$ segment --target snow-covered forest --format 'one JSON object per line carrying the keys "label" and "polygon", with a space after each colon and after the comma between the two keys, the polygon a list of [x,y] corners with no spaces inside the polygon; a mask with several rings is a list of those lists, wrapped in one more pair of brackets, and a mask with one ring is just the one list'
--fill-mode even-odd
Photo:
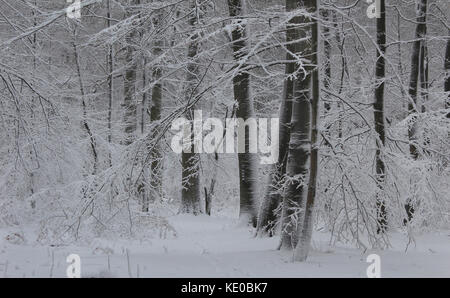
{"label": "snow-covered forest", "polygon": [[[0,277],[34,277],[65,276],[67,254],[81,254],[83,276],[138,277],[207,276],[230,277],[366,276],[366,256],[372,252],[381,255],[382,276],[450,276],[450,21],[449,0],[79,0],[0,0]],[[174,138],[181,133],[185,141],[182,152],[173,151]],[[214,152],[199,152],[199,137],[205,143],[214,141]],[[261,150],[269,145],[278,150],[273,162],[263,162],[269,152]],[[222,122],[223,127],[213,140],[206,135]],[[180,118],[186,119],[183,127],[175,125]],[[222,147],[239,147],[232,153]],[[195,135],[198,124],[204,131]],[[261,119],[273,119],[263,125]]]}

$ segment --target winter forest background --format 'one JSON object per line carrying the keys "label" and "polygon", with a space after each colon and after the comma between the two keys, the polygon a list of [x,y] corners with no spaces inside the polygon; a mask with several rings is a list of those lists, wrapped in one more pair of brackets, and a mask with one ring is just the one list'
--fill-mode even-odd
{"label": "winter forest background", "polygon": [[[65,9],[71,4],[63,0],[0,0],[0,245],[0,269],[13,260],[8,249],[11,245],[46,247],[91,247],[96,253],[115,254],[114,243],[160,243],[167,254],[169,242],[182,249],[190,239],[199,239],[212,232],[216,235],[199,246],[210,254],[221,242],[225,250],[242,239],[240,250],[270,250],[272,255],[261,254],[261,259],[306,261],[320,253],[339,254],[339,247],[355,251],[407,249],[425,235],[437,235],[433,241],[447,249],[438,262],[450,266],[450,33],[448,0],[380,0],[380,18],[367,17],[368,2],[357,0],[83,0],[80,18],[69,18]],[[274,165],[261,165],[255,153],[226,154],[174,153],[170,147],[173,121],[181,116],[191,119],[194,110],[203,110],[203,118],[279,118],[279,160]],[[135,276],[136,267],[131,269],[127,247],[128,275]],[[294,266],[278,274],[296,275]],[[174,255],[166,261],[169,267],[177,260]],[[203,276],[207,270],[192,273]],[[438,274],[450,275],[449,269]]]}

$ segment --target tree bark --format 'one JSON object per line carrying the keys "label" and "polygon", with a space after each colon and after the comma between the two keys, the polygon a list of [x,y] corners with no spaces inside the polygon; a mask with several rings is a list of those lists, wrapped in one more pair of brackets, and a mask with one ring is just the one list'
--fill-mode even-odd
{"label": "tree bark", "polygon": [[[255,154],[249,152],[249,133],[245,132],[245,153],[238,153],[240,188],[240,211],[239,215],[241,219],[248,220],[255,228],[257,215],[256,206],[256,200],[257,190],[256,186],[257,180],[257,167]],[[232,47],[236,63],[239,64],[241,60],[247,56],[246,26],[244,22],[238,17],[242,15],[243,8],[241,0],[228,0],[229,15],[234,18],[238,25],[232,30]],[[244,120],[254,117],[254,110],[253,101],[250,94],[250,78],[248,73],[242,71],[233,77],[234,93],[234,97],[238,105],[236,116]],[[246,65],[244,62],[240,67],[245,69]]]}
{"label": "tree bark", "polygon": [[[331,52],[332,50],[330,40],[330,32],[329,28],[327,24],[326,24],[322,26],[324,38],[324,57],[325,55],[324,62],[324,74],[323,85],[325,89],[329,89],[331,84]],[[328,21],[329,19],[329,11],[326,9],[322,9],[321,12],[323,19],[323,21]],[[326,101],[324,103],[325,112],[327,113],[330,111],[331,107],[330,103]]]}
{"label": "tree bark", "polygon": [[[415,106],[417,103],[417,95],[420,66],[423,62],[419,61],[425,57],[421,53],[421,49],[423,45],[426,32],[426,20],[427,0],[420,0],[417,12],[417,22],[415,34],[415,40],[413,44],[411,58],[411,66],[409,90],[410,101],[408,107],[409,114],[411,115],[419,111]],[[417,159],[419,155],[418,149],[416,145],[417,141],[417,129],[416,118],[418,117],[412,116],[408,132],[410,143],[410,153],[413,158]]]}
{"label": "tree bark", "polygon": [[309,175],[308,188],[306,202],[304,209],[304,217],[302,225],[298,226],[297,234],[299,239],[294,256],[294,261],[305,261],[309,253],[311,243],[313,226],[313,214],[316,195],[316,190],[318,171],[318,166],[319,144],[318,129],[320,90],[318,59],[318,43],[317,0],[308,1],[308,10],[315,14],[316,18],[311,20],[312,23],[311,28],[312,32],[311,47],[311,64],[314,69],[312,71],[312,87],[311,108],[312,112],[311,117],[311,153]]}
{"label": "tree bark", "polygon": [[[191,107],[186,113],[186,118],[190,121],[191,141],[191,145],[190,152],[182,152],[182,199],[180,213],[187,213],[197,215],[201,212],[200,205],[200,187],[199,166],[200,156],[194,150],[193,120],[194,107]],[[199,74],[199,65],[196,57],[199,49],[199,34],[195,33],[191,37],[188,47],[188,57],[189,61],[187,67],[187,75],[186,79],[187,85],[185,93],[186,102],[195,97],[197,81]],[[200,8],[198,8],[196,0],[190,0],[190,9],[193,11],[189,17],[189,24],[192,29],[196,31],[197,15],[193,12]]]}
{"label": "tree bark", "polygon": [[385,60],[384,56],[386,52],[386,23],[385,0],[380,0],[380,18],[377,18],[377,56],[375,73],[376,77],[375,99],[374,106],[374,117],[376,137],[376,152],[375,156],[376,162],[376,176],[378,189],[379,191],[376,196],[377,218],[377,232],[381,233],[385,232],[387,225],[387,218],[385,202],[381,195],[384,190],[385,172],[385,165],[382,154],[385,143],[385,127],[384,104],[385,71]]}
{"label": "tree bark", "polygon": [[[408,133],[410,143],[409,150],[410,148],[410,153],[413,159],[417,159],[419,156],[419,152],[417,146],[418,139],[417,138],[417,117],[412,114],[420,112],[417,106],[417,99],[418,81],[420,78],[422,91],[422,95],[424,95],[423,88],[427,88],[427,75],[425,72],[425,51],[426,47],[425,43],[426,29],[427,0],[420,0],[418,5],[417,14],[417,22],[415,34],[415,40],[412,47],[410,80],[409,91],[410,101],[408,107],[409,114],[412,115]],[[409,198],[405,205],[407,217],[404,221],[405,223],[413,218],[414,211],[414,207]]]}
{"label": "tree bark", "polygon": [[[155,199],[160,199],[162,194],[162,161],[161,146],[157,145],[153,148],[152,154],[151,173],[151,183],[152,197]],[[155,66],[153,69],[153,80],[156,82],[152,89],[152,100],[150,112],[150,121],[154,123],[161,120],[162,96],[162,91],[163,89],[161,80],[162,74],[162,70],[160,66]],[[162,41],[158,39],[155,43],[153,53],[155,57],[159,56],[162,51]]]}
{"label": "tree bark", "polygon": [[[302,207],[305,195],[305,188],[308,171],[308,163],[310,155],[311,136],[311,106],[310,102],[311,94],[310,90],[311,84],[311,76],[310,67],[304,66],[306,73],[302,70],[294,81],[290,139],[289,145],[287,165],[287,188],[283,199],[282,222],[281,249],[294,250],[298,242],[297,226],[300,222],[302,217],[300,209]],[[310,19],[303,15],[295,16],[291,25],[295,33],[294,53],[306,59],[312,59],[312,55],[310,43],[307,37],[311,38],[311,30]],[[293,10],[299,8],[309,8],[313,5],[312,0],[300,1],[302,0],[288,0],[286,3],[286,10]]]}
{"label": "tree bark", "polygon": [[422,113],[426,112],[426,106],[425,104],[428,100],[428,79],[429,75],[428,64],[428,48],[426,44],[426,41],[424,40],[422,45],[421,46],[419,63],[419,78],[421,91],[422,105],[422,110],[421,108]]}
{"label": "tree bark", "polygon": [[[257,228],[257,234],[260,236],[266,235],[273,236],[275,226],[277,219],[276,211],[281,201],[281,188],[286,172],[287,156],[290,138],[290,125],[292,113],[293,81],[291,76],[295,70],[295,58],[291,55],[296,51],[291,42],[298,38],[294,22],[297,20],[293,18],[288,23],[286,30],[286,47],[288,51],[286,55],[286,60],[291,62],[286,63],[285,70],[286,78],[284,82],[283,91],[279,115],[279,154],[277,163],[273,167],[270,174],[267,189],[259,210]],[[287,11],[291,11],[296,8],[292,6],[286,6]]]}
{"label": "tree bark", "polygon": [[[162,160],[161,147],[159,144],[155,144],[152,148],[150,154],[151,154],[150,175],[150,195],[145,197],[144,206],[144,211],[148,211],[148,206],[150,201],[160,200],[162,193]],[[150,122],[153,124],[161,119],[162,97],[162,91],[163,89],[161,80],[162,74],[162,70],[160,65],[153,66],[152,77],[154,84],[152,89],[151,98],[149,109]],[[153,44],[153,48],[152,53],[155,58],[161,55],[163,43],[162,37],[157,37]],[[163,15],[160,11],[153,21],[154,28],[161,26]],[[152,138],[156,137],[158,133],[157,126],[152,126]]]}
{"label": "tree bark", "polygon": [[[112,120],[113,98],[113,73],[114,69],[113,50],[113,44],[109,45],[108,44],[107,63],[107,69],[108,73],[107,80],[107,87],[108,109],[108,117],[107,119],[108,123],[108,138],[107,136],[108,143],[112,143]],[[107,13],[106,20],[108,29],[111,26],[111,15],[110,0],[107,0]],[[112,156],[110,150],[108,154],[109,165],[111,168],[112,164]]]}
{"label": "tree bark", "polygon": [[[127,35],[126,40],[127,45],[126,48],[126,65],[124,85],[124,107],[125,111],[124,116],[124,128],[125,132],[124,145],[130,145],[134,140],[137,127],[137,107],[135,99],[135,94],[136,74],[137,64],[135,58],[135,50],[133,44],[135,42],[136,30],[132,29],[130,33]],[[130,0],[130,5],[135,5],[139,4],[140,0]],[[132,16],[131,8],[128,8],[127,14],[128,18]]]}
{"label": "tree bark", "polygon": [[[445,80],[444,86],[444,90],[447,94],[446,101],[445,105],[446,109],[450,109],[450,38],[448,38],[447,41],[444,66],[446,75]],[[447,118],[450,118],[450,112],[447,113]],[[450,29],[449,31],[449,36],[450,34]]]}
{"label": "tree bark", "polygon": [[[95,139],[90,126],[87,119],[87,107],[85,99],[85,90],[82,77],[81,70],[80,62],[77,45],[76,46],[76,40],[73,44],[75,59],[78,78],[79,82],[79,86],[81,95],[82,110],[83,114],[82,125],[83,129],[85,130],[89,137],[92,154],[94,163],[93,164],[93,169],[92,174],[95,175],[97,171],[98,163],[98,156]],[[76,31],[75,33],[75,39],[76,37]]]}

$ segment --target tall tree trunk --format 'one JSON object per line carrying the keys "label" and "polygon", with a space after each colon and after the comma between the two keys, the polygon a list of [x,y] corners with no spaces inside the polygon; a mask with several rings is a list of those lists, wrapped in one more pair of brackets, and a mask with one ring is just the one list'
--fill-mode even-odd
{"label": "tall tree trunk", "polygon": [[[427,107],[426,105],[428,101],[428,91],[429,85],[428,81],[429,77],[429,71],[428,67],[429,63],[428,56],[428,48],[426,40],[424,40],[421,49],[419,71],[419,77],[421,93],[422,104],[421,108],[421,112],[425,114]],[[424,153],[429,153],[426,147],[430,144],[429,132],[427,127],[422,127],[422,132],[424,149]],[[409,218],[410,220],[412,217],[412,213]]]}
{"label": "tall tree trunk", "polygon": [[318,43],[317,0],[310,1],[307,1],[308,5],[307,7],[310,12],[315,14],[316,18],[311,20],[312,24],[311,33],[312,38],[310,46],[311,48],[311,63],[313,68],[312,73],[312,80],[311,115],[311,152],[308,187],[307,196],[304,209],[304,218],[301,225],[298,225],[298,229],[297,232],[299,239],[294,256],[294,260],[299,261],[305,261],[308,255],[311,243],[313,224],[313,214],[316,195],[316,189],[318,170],[319,141],[318,132],[319,106],[320,96],[319,92],[320,88],[318,58]]}
{"label": "tall tree trunk", "polygon": [[[403,73],[402,52],[402,43],[398,42],[397,46],[398,60],[398,72],[400,80],[399,88],[401,94],[401,98],[405,98],[405,91],[403,85]],[[401,42],[401,12],[397,10],[397,40]]]}
{"label": "tall tree trunk", "polygon": [[[338,93],[340,95],[344,90],[345,75],[349,80],[349,74],[347,56],[345,50],[345,45],[346,37],[344,29],[344,19],[342,18],[341,22],[338,22],[337,16],[336,12],[333,12],[333,19],[336,32],[335,36],[340,54],[341,60],[341,68],[340,81]],[[343,134],[343,126],[344,108],[343,104],[340,102],[337,103],[338,115],[338,138],[342,140]]]}
{"label": "tall tree trunk", "polygon": [[[256,202],[257,190],[256,186],[257,180],[257,172],[256,155],[249,152],[249,133],[245,132],[245,153],[238,153],[240,186],[240,218],[249,221],[256,227]],[[245,58],[248,53],[246,37],[246,24],[238,17],[242,15],[242,0],[228,0],[229,13],[231,17],[235,18],[236,25],[232,32],[232,46],[236,63],[240,63],[241,59]],[[236,116],[244,120],[254,117],[254,110],[253,101],[250,94],[250,78],[248,72],[240,72],[233,78],[234,90],[234,97],[238,105]],[[245,68],[247,64],[243,63],[240,67]]]}
{"label": "tall tree trunk", "polygon": [[[161,117],[162,99],[162,92],[163,88],[161,80],[162,76],[162,70],[160,64],[153,67],[152,79],[155,83],[152,89],[152,99],[150,111],[150,121],[153,123],[160,121]],[[158,145],[154,146],[152,152],[151,175],[151,192],[153,200],[161,198],[162,192],[162,161],[161,146]],[[162,37],[159,37],[154,43],[153,54],[155,58],[161,55],[163,43]],[[160,11],[155,19],[154,27],[162,26],[163,15]],[[157,132],[156,130],[154,136],[156,137]]]}
{"label": "tall tree trunk", "polygon": [[[277,163],[273,167],[269,176],[269,180],[265,196],[262,200],[258,215],[257,232],[260,236],[267,235],[272,236],[277,219],[276,211],[281,201],[281,189],[285,174],[290,136],[290,125],[292,113],[293,81],[291,76],[295,70],[295,58],[291,55],[295,50],[291,42],[297,39],[295,24],[295,17],[288,22],[286,30],[286,47],[288,51],[286,55],[286,60],[291,62],[286,63],[285,72],[286,78],[284,82],[283,91],[279,115],[279,154]],[[291,11],[296,7],[287,5],[286,10]]]}
{"label": "tall tree trunk", "polygon": [[[135,57],[135,49],[133,43],[135,44],[136,30],[131,29],[131,32],[127,35],[126,40],[126,65],[124,85],[124,107],[125,111],[124,116],[124,129],[125,134],[124,145],[130,145],[134,140],[137,127],[137,107],[135,99],[136,83],[136,73],[137,65]],[[129,0],[129,6],[138,5],[140,1],[138,0]],[[129,7],[127,11],[127,16],[130,17],[132,16],[132,7]]]}
{"label": "tall tree trunk", "polygon": [[[108,44],[107,63],[107,70],[108,74],[107,81],[107,86],[108,108],[108,138],[107,136],[108,143],[112,143],[112,119],[113,97],[113,73],[114,69],[113,62],[114,64],[113,57],[113,44],[109,45]],[[111,13],[110,0],[107,0],[107,16],[106,24],[108,28],[111,27]],[[108,157],[110,168],[112,165],[112,159],[111,152],[109,152]]]}
{"label": "tall tree trunk", "polygon": [[[182,199],[180,213],[188,213],[196,215],[201,212],[200,205],[200,175],[199,167],[200,157],[198,153],[195,153],[194,146],[193,124],[194,112],[195,107],[191,107],[186,113],[186,118],[190,121],[191,141],[191,147],[189,152],[182,152]],[[187,75],[186,79],[187,83],[185,93],[186,103],[192,98],[195,98],[196,88],[199,78],[199,65],[196,57],[199,50],[199,41],[200,35],[196,33],[191,36],[191,39],[188,46],[188,57],[189,61],[187,67]],[[193,12],[202,8],[197,7],[197,1],[193,0],[190,0],[190,8],[192,12],[189,17],[189,24],[192,30],[196,30],[197,14]]]}
{"label": "tall tree trunk", "polygon": [[[413,105],[417,104],[417,95],[420,66],[423,62],[419,61],[425,56],[421,54],[421,49],[423,45],[426,32],[426,18],[427,0],[419,0],[417,12],[417,22],[415,34],[415,40],[413,44],[411,58],[411,67],[409,88],[410,102],[408,106],[408,110],[410,115],[420,111]],[[413,158],[417,159],[419,155],[418,149],[416,145],[417,141],[417,137],[416,130],[417,132],[416,117],[412,117],[411,122],[413,122],[409,126],[410,153]]]}
{"label": "tall tree trunk", "polygon": [[[425,69],[425,48],[426,24],[427,0],[419,0],[417,11],[417,22],[415,34],[415,40],[412,47],[410,80],[409,91],[410,101],[408,107],[408,111],[410,115],[420,112],[417,106],[417,100],[418,80],[420,79],[422,88],[426,86],[424,81],[426,80]],[[410,144],[410,153],[413,159],[417,159],[419,156],[419,152],[417,146],[417,117],[413,116],[409,125],[408,133]],[[410,199],[408,199],[405,206],[407,217],[404,222],[409,221],[412,219],[414,211],[414,207]]]}
{"label": "tall tree trunk", "polygon": [[[450,38],[448,38],[447,41],[444,66],[446,75],[445,80],[444,86],[444,90],[447,94],[445,106],[446,109],[450,109]],[[450,112],[447,113],[447,118],[450,118]],[[450,35],[450,29],[449,31],[448,35]]]}
{"label": "tall tree trunk", "polygon": [[[155,139],[159,132],[157,123],[161,118],[162,94],[162,84],[160,80],[162,76],[162,70],[160,65],[154,65],[152,71],[152,77],[153,85],[151,93],[151,101],[148,107],[146,106],[147,92],[144,92],[143,105],[142,110],[143,110],[141,131],[144,132],[144,127],[145,117],[144,110],[146,110],[150,117],[150,122],[157,125],[152,125],[151,138]],[[160,199],[162,194],[162,157],[160,144],[153,144],[150,154],[151,158],[150,169],[149,180],[149,190],[145,192],[145,196],[143,199],[143,211],[148,213],[149,203]],[[162,52],[163,41],[161,36],[157,36],[153,43],[153,48],[152,53],[154,58],[157,58]],[[153,20],[153,25],[156,32],[160,27],[163,20],[163,13],[159,10]],[[144,74],[146,71],[147,57],[144,60]],[[144,88],[146,88],[146,82],[145,75],[144,80]]]}
{"label": "tall tree trunk", "polygon": [[[324,65],[324,74],[323,85],[325,89],[329,90],[331,83],[331,51],[330,34],[330,30],[327,23],[322,26],[324,38]],[[327,22],[329,19],[329,11],[326,9],[322,9],[321,12],[324,22]],[[328,113],[332,107],[329,102],[325,101],[324,104],[325,112]]]}
{"label": "tall tree trunk", "polygon": [[384,104],[385,71],[385,61],[384,56],[386,52],[386,25],[385,0],[380,0],[380,18],[377,18],[377,56],[375,73],[376,77],[375,99],[374,106],[374,118],[375,130],[377,134],[376,143],[376,152],[375,156],[376,162],[376,175],[379,192],[376,196],[377,216],[377,232],[382,233],[386,230],[387,220],[385,202],[383,196],[385,176],[385,165],[382,154],[385,143],[385,127]]}
{"label": "tall tree trunk", "polygon": [[[37,67],[36,51],[38,43],[37,37],[37,33],[34,33],[33,36],[32,47],[33,51],[32,55],[33,65],[33,70],[32,74],[34,78],[36,73]],[[30,194],[33,195],[35,191],[35,168],[33,167],[28,171],[30,190]],[[37,8],[32,10],[33,22],[34,26],[37,26],[36,9],[38,8],[36,0],[34,0],[34,7]],[[35,158],[34,153],[31,148],[29,152],[30,159],[33,165],[35,162]],[[36,96],[32,95],[31,102],[31,109],[33,112],[35,108],[34,104]],[[31,113],[30,118],[31,116],[31,122],[34,126],[34,113]],[[31,200],[31,206],[34,210],[35,206],[35,200]],[[39,168],[39,164],[37,162],[37,168]],[[51,63],[48,64],[51,65]]]}
{"label": "tall tree trunk", "polygon": [[[83,129],[85,130],[89,137],[90,145],[92,153],[94,163],[93,164],[93,169],[92,174],[95,175],[97,171],[98,163],[98,156],[97,152],[95,139],[90,126],[87,119],[87,107],[85,97],[86,94],[82,77],[81,68],[78,50],[75,39],[73,45],[74,53],[78,79],[79,81],[79,85],[81,96],[82,110],[83,114],[82,125]],[[75,27],[75,32],[74,37],[76,40],[76,33],[77,29]]]}
{"label": "tall tree trunk", "polygon": [[215,195],[215,186],[217,179],[218,170],[218,166],[217,164],[219,160],[219,156],[217,152],[215,154],[215,163],[212,176],[210,183],[210,185],[209,192],[207,188],[208,187],[204,187],[205,197],[205,213],[210,216],[211,214],[212,205],[212,201]]}
{"label": "tall tree trunk", "polygon": [[424,40],[422,45],[421,46],[419,63],[419,77],[421,92],[422,103],[422,107],[421,111],[424,112],[426,111],[426,106],[425,104],[428,100],[428,79],[429,75],[428,64],[428,48],[426,44],[426,41]]}
{"label": "tall tree trunk", "polygon": [[[310,90],[311,84],[311,73],[308,68],[304,65],[306,73],[300,73],[294,81],[290,138],[286,173],[288,185],[283,199],[282,222],[281,249],[292,250],[296,247],[298,240],[297,225],[300,224],[301,215],[300,208],[302,207],[305,195],[305,188],[308,171],[308,163],[310,155],[310,144],[311,106],[310,102],[311,94]],[[312,58],[311,46],[307,37],[311,37],[311,25],[307,24],[312,21],[303,15],[293,17],[292,22],[287,26],[292,26],[293,33],[295,42],[292,43],[295,55],[308,59]],[[289,11],[297,9],[310,7],[312,4],[311,0],[302,1],[300,0],[286,0],[286,10]]]}
{"label": "tall tree trunk", "polygon": [[[148,58],[147,58],[145,53],[142,55],[144,56],[142,60],[142,87],[143,89],[141,110],[140,121],[141,121],[140,125],[140,129],[141,135],[143,135],[145,131],[146,115],[148,113],[148,109],[147,105],[148,95],[149,92],[146,90],[148,78],[147,80],[147,72]],[[151,107],[151,102],[150,105]]]}

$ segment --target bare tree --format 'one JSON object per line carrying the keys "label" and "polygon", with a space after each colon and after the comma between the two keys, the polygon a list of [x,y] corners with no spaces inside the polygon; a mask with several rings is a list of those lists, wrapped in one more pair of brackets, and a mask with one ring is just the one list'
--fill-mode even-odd
{"label": "bare tree", "polygon": [[308,189],[303,213],[304,215],[301,225],[297,225],[297,232],[299,239],[294,256],[294,260],[299,261],[305,261],[308,255],[311,244],[313,225],[313,214],[316,197],[316,192],[319,162],[319,135],[318,130],[320,91],[320,87],[318,59],[318,51],[319,33],[317,20],[318,16],[317,10],[318,10],[317,0],[307,1],[307,8],[310,13],[314,14],[310,20],[311,24],[311,40],[310,45],[311,59],[310,57],[311,65],[310,69],[311,75],[311,149],[311,153],[309,173]]}
{"label": "bare tree", "polygon": [[[292,111],[290,137],[286,174],[287,183],[286,190],[283,201],[281,247],[282,249],[293,250],[297,246],[298,240],[297,225],[301,223],[301,214],[300,209],[304,203],[304,199],[306,192],[308,165],[310,155],[311,139],[311,106],[310,102],[311,94],[311,75],[310,68],[303,64],[302,69],[294,81],[293,88]],[[296,15],[288,26],[292,26],[294,54],[308,60],[313,58],[310,44],[311,32],[310,18],[306,16],[302,11],[300,15]],[[301,8],[309,8],[313,1],[288,0],[286,3],[286,10],[291,11]]]}
{"label": "bare tree", "polygon": [[[416,108],[417,101],[417,95],[418,85],[420,66],[423,65],[422,59],[424,59],[424,54],[420,52],[424,50],[424,40],[426,32],[426,18],[427,0],[420,0],[418,4],[417,15],[416,21],[417,21],[415,33],[415,39],[413,43],[411,57],[411,66],[409,86],[409,90],[410,102],[407,109],[411,115],[420,111]],[[417,159],[419,154],[416,142],[417,142],[416,126],[417,117],[413,116],[411,122],[409,129],[410,149],[410,153],[413,158]]]}
{"label": "bare tree", "polygon": [[[108,71],[107,80],[107,87],[108,109],[108,115],[107,119],[108,131],[108,138],[107,136],[108,143],[112,143],[112,123],[113,97],[113,89],[114,91],[113,80],[114,63],[113,52],[113,44],[108,45],[106,61],[107,65],[107,73]],[[111,28],[111,5],[110,0],[106,1],[107,7],[106,24],[107,28]],[[109,161],[109,165],[112,166],[112,159],[111,152],[109,152],[108,157]]]}
{"label": "bare tree", "polygon": [[[249,133],[245,132],[245,153],[238,153],[239,166],[240,196],[240,218],[248,217],[248,219],[256,228],[256,218],[257,214],[255,205],[257,192],[256,186],[257,178],[257,172],[256,156],[249,152]],[[246,41],[246,26],[240,17],[242,14],[243,8],[241,0],[228,0],[229,15],[234,18],[235,26],[232,31],[232,45],[235,61],[241,68],[245,68],[246,64],[240,61],[248,55]],[[245,120],[254,117],[254,112],[253,101],[250,92],[250,76],[248,72],[240,71],[233,77],[234,91],[234,96],[238,105],[236,114],[238,118]],[[247,130],[247,127],[245,130],[239,129],[239,134],[243,131]],[[239,140],[242,137],[238,136]]]}
{"label": "bare tree", "polygon": [[[137,32],[135,29],[131,29],[130,33],[126,36],[126,56],[125,58],[126,62],[124,82],[124,101],[123,105],[125,110],[124,115],[124,124],[125,136],[124,145],[130,145],[134,141],[137,124],[137,107],[135,99],[136,85],[136,80],[137,64],[135,50],[135,45]],[[140,4],[140,0],[129,0],[129,5],[127,8],[127,18],[133,18],[133,11],[136,5]]]}
{"label": "bare tree", "polygon": [[74,54],[77,73],[80,91],[82,108],[83,116],[82,122],[82,126],[85,131],[88,135],[94,163],[93,164],[93,174],[95,175],[97,171],[98,165],[98,156],[95,139],[90,125],[89,125],[88,121],[86,97],[86,93],[84,85],[83,80],[81,69],[79,53],[76,40],[77,32],[77,27],[75,27],[74,32],[74,38],[75,40],[73,44]]}
{"label": "bare tree", "polygon": [[[417,118],[414,114],[419,112],[417,105],[418,82],[420,78],[422,89],[426,88],[427,75],[425,73],[425,51],[426,47],[425,43],[426,29],[427,0],[420,0],[417,9],[417,21],[415,33],[415,38],[412,49],[411,58],[411,67],[409,87],[409,91],[410,101],[408,107],[408,111],[411,116],[411,122],[409,126],[408,136],[409,136],[410,143],[409,147],[412,158],[416,160],[419,156],[419,151],[417,147],[418,140],[417,127]],[[409,199],[405,206],[408,222],[412,217],[414,212],[414,208]]]}
{"label": "bare tree", "polygon": [[[286,172],[287,159],[290,137],[290,125],[292,114],[293,80],[292,76],[296,71],[296,60],[293,54],[295,50],[293,43],[299,37],[295,23],[299,19],[293,18],[288,21],[286,32],[286,60],[291,62],[286,63],[285,70],[286,78],[283,85],[283,91],[279,113],[279,155],[277,163],[273,167],[269,176],[269,180],[265,196],[262,201],[258,216],[257,234],[262,235],[269,234],[269,236],[273,236],[275,224],[277,220],[277,216],[276,212],[282,198],[282,186]],[[290,5],[286,7],[287,11],[292,11],[295,7]]]}
{"label": "bare tree", "polygon": [[376,173],[377,185],[379,189],[376,200],[377,212],[377,219],[378,225],[377,230],[379,234],[385,231],[387,227],[387,219],[386,208],[383,196],[385,177],[385,165],[382,154],[385,143],[385,127],[384,104],[385,72],[386,35],[386,21],[385,0],[380,0],[380,17],[376,20],[377,36],[377,57],[375,71],[376,80],[375,99],[373,107],[374,111],[374,118],[376,137],[376,151],[375,155],[376,163]]}
{"label": "bare tree", "polygon": [[[152,82],[153,86],[151,90],[151,102],[147,105],[146,101],[147,97],[147,92],[144,92],[143,104],[142,109],[147,111],[150,117],[151,129],[151,138],[155,139],[159,132],[159,122],[161,119],[161,115],[163,88],[161,80],[162,78],[162,66],[158,64],[152,66]],[[149,180],[149,187],[148,192],[143,199],[143,211],[147,213],[149,206],[150,201],[160,200],[162,193],[162,162],[161,145],[158,143],[152,145],[149,153],[151,157],[150,169]],[[156,58],[163,53],[162,49],[164,40],[160,33],[158,33],[162,26],[164,14],[162,9],[159,9],[156,13],[155,17],[152,19],[154,31],[157,32],[156,36],[152,43],[152,50],[151,52],[154,58]],[[141,130],[144,131],[145,116],[143,111],[142,120],[142,125]],[[143,73],[146,74],[147,56],[144,59],[144,68]],[[146,76],[144,76],[144,85],[146,89]]]}
{"label": "bare tree", "polygon": [[[151,123],[156,123],[160,121],[163,95],[163,86],[161,81],[162,75],[162,65],[154,65],[152,73],[152,77],[154,84],[152,89],[152,93],[150,113],[150,119]],[[161,146],[158,144],[152,149],[151,177],[151,187],[153,199],[160,199],[162,192],[162,161]],[[154,41],[153,52],[154,57],[158,57],[162,52],[163,42],[163,38],[161,35]],[[164,16],[161,10],[154,19],[154,26],[158,28],[162,27],[163,18]],[[156,136],[157,131],[155,131]]]}
{"label": "bare tree", "polygon": [[[450,38],[447,38],[444,67],[446,75],[445,80],[444,87],[444,91],[449,94],[447,94],[445,108],[450,109],[450,60]],[[450,118],[450,112],[447,113],[447,118]],[[450,34],[450,29],[449,31],[449,36]]]}
{"label": "bare tree", "polygon": [[[188,152],[182,151],[182,199],[180,213],[188,213],[196,215],[201,212],[200,205],[200,173],[199,168],[200,158],[199,154],[195,152],[195,142],[193,131],[193,125],[194,111],[195,107],[190,107],[186,112],[186,118],[189,120],[191,145]],[[188,57],[189,61],[187,67],[185,96],[185,100],[187,103],[197,96],[197,86],[200,81],[199,76],[199,64],[197,58],[200,46],[199,42],[200,34],[196,30],[196,26],[200,21],[200,14],[195,12],[202,9],[200,8],[196,0],[189,0],[190,5],[189,24],[194,32],[190,37],[190,40],[188,46]]]}

